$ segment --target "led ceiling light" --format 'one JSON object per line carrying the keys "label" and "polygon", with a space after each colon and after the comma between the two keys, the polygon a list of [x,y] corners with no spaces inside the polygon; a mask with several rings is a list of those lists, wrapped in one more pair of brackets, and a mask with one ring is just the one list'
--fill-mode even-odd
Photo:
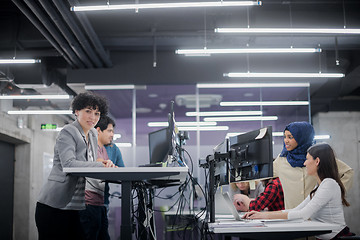
{"label": "led ceiling light", "polygon": [[220,106],[288,106],[305,105],[309,105],[309,101],[242,101],[238,102],[222,102],[221,101]]}
{"label": "led ceiling light", "polygon": [[262,111],[212,111],[208,112],[186,112],[185,115],[188,116],[232,116],[257,115],[262,115]]}
{"label": "led ceiling light", "polygon": [[63,99],[68,99],[71,97],[68,95],[6,95],[2,95],[1,94],[0,99],[11,99],[15,100],[22,99],[26,100],[31,99],[54,99],[58,100]]}
{"label": "led ceiling light", "polygon": [[276,116],[254,116],[252,117],[210,117],[204,118],[204,121],[217,121],[221,122],[228,121],[267,121],[278,120],[278,117]]}
{"label": "led ceiling light", "polygon": [[113,141],[117,140],[117,139],[121,138],[121,134],[114,134],[113,137]]}
{"label": "led ceiling light", "polygon": [[230,128],[227,126],[208,126],[210,127],[204,126],[200,126],[202,127],[178,127],[179,131],[198,131],[196,130],[203,131],[226,131]]}
{"label": "led ceiling light", "polygon": [[[215,122],[176,122],[176,124],[178,127],[187,126],[214,126],[218,124]],[[168,127],[168,122],[148,122],[148,127]]]}
{"label": "led ceiling light", "polygon": [[260,1],[216,1],[214,2],[190,2],[168,3],[160,3],[138,4],[129,4],[113,5],[109,4],[105,5],[85,6],[74,6],[69,9],[72,11],[88,11],[111,10],[129,10],[148,9],[171,8],[185,8],[208,7],[219,7],[242,6],[258,6],[263,3]]}
{"label": "led ceiling light", "polygon": [[135,89],[135,85],[86,85],[85,88],[87,90],[110,90],[127,89]]}
{"label": "led ceiling light", "polygon": [[175,51],[176,54],[183,54],[187,56],[208,56],[212,54],[231,54],[252,53],[309,53],[322,52],[321,48],[259,48],[253,49],[249,48],[237,49],[209,49],[206,48],[202,49],[180,49]]}
{"label": "led ceiling light", "polygon": [[272,132],[272,136],[275,137],[283,137],[284,136],[284,132]]}
{"label": "led ceiling light", "polygon": [[352,29],[342,28],[338,29],[334,28],[335,29],[329,28],[216,28],[214,31],[218,33],[244,33],[248,34],[253,33],[268,33],[289,34],[360,34],[360,29]]}
{"label": "led ceiling light", "polygon": [[[315,135],[314,138],[315,140],[330,139],[330,135]],[[284,133],[282,132],[272,132],[272,136],[275,137],[283,137],[284,135]],[[242,133],[238,132],[240,133],[229,133],[225,136],[228,137],[226,138],[235,136],[243,134],[246,132]]]}
{"label": "led ceiling light", "polygon": [[310,83],[224,83],[222,84],[196,84],[197,88],[269,88],[276,87],[274,88],[285,87],[310,87]]}
{"label": "led ceiling light", "polygon": [[[319,140],[330,139],[330,135],[315,135],[314,138],[315,140]],[[282,137],[284,136],[284,132],[274,132],[272,133],[273,137]]]}
{"label": "led ceiling light", "polygon": [[319,140],[330,139],[331,138],[330,135],[315,135],[314,138],[315,140]]}
{"label": "led ceiling light", "polygon": [[59,128],[51,129],[41,129],[42,131],[49,132],[58,132],[62,130],[64,128],[62,127],[57,127]]}
{"label": "led ceiling light", "polygon": [[0,64],[26,64],[41,63],[41,60],[39,59],[0,59]]}
{"label": "led ceiling light", "polygon": [[132,147],[132,144],[130,143],[116,143],[114,144],[118,147]]}
{"label": "led ceiling light", "polygon": [[302,78],[341,78],[345,76],[345,74],[341,73],[252,73],[248,72],[240,73],[232,72],[234,73],[224,73],[223,76],[226,77],[235,78],[239,77],[254,78]]}
{"label": "led ceiling light", "polygon": [[11,114],[18,114],[22,115],[27,114],[40,114],[45,115],[45,114],[49,115],[60,114],[72,114],[72,110],[21,110],[19,111],[15,110],[11,110],[6,113]]}

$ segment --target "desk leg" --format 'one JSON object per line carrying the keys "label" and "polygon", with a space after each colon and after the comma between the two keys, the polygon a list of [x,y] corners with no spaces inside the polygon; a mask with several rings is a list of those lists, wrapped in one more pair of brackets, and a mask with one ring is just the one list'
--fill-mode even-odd
{"label": "desk leg", "polygon": [[150,220],[150,228],[152,232],[152,234],[150,236],[150,240],[155,240],[157,239],[156,234],[155,218],[154,205],[153,201],[154,197],[154,190],[155,189],[151,188],[149,190],[149,208],[151,211],[152,212]]}
{"label": "desk leg", "polygon": [[121,185],[122,191],[122,199],[121,204],[122,202],[121,211],[121,233],[120,235],[121,239],[132,239],[132,232],[131,211],[132,208],[131,205],[132,200],[131,197],[131,193],[132,185],[131,181],[123,181]]}

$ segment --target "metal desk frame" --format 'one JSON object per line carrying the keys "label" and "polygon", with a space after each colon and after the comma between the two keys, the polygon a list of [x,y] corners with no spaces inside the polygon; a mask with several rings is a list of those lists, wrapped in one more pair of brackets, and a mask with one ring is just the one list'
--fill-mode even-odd
{"label": "metal desk frame", "polygon": [[132,201],[131,194],[133,183],[148,180],[163,180],[165,183],[167,180],[173,184],[173,180],[179,180],[179,182],[186,178],[188,171],[188,167],[137,167],[115,168],[87,168],[63,168],[64,172],[72,174],[76,176],[91,177],[91,178],[102,179],[110,182],[122,184],[121,213],[121,239],[132,239],[131,206]]}

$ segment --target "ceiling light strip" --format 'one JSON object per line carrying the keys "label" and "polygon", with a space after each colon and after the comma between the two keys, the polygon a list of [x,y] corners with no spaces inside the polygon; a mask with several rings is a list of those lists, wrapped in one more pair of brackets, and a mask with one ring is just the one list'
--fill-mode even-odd
{"label": "ceiling light strip", "polygon": [[117,139],[121,138],[121,134],[116,134],[116,132],[113,136],[113,141],[115,141]]}
{"label": "ceiling light strip", "polygon": [[132,147],[132,143],[116,143],[114,144],[118,147]]}
{"label": "ceiling light strip", "polygon": [[276,116],[253,116],[251,117],[208,117],[204,118],[204,121],[217,121],[221,122],[234,121],[271,121],[278,120],[278,117]]}
{"label": "ceiling light strip", "polygon": [[41,129],[41,131],[48,132],[58,132],[62,130],[63,128],[64,127],[59,127],[55,129]]}
{"label": "ceiling light strip", "polygon": [[237,102],[220,102],[220,106],[294,106],[309,105],[309,101],[241,101]]}
{"label": "ceiling light strip", "polygon": [[[323,140],[332,138],[330,136],[330,135],[315,135],[314,138],[316,140]],[[284,137],[284,132],[274,132],[272,133],[273,137]]]}
{"label": "ceiling light strip", "polygon": [[320,48],[262,48],[254,49],[248,48],[244,48],[242,49],[180,49],[175,51],[176,54],[184,54],[188,56],[209,56],[209,54],[233,54],[252,53],[313,53],[320,52],[323,50]]}
{"label": "ceiling light strip", "polygon": [[332,137],[329,135],[315,135],[314,138],[316,140],[320,140],[329,139]]}
{"label": "ceiling light strip", "polygon": [[227,126],[212,126],[206,127],[208,126],[195,127],[191,127],[187,126],[189,127],[178,127],[178,130],[181,131],[199,131],[197,130],[202,131],[225,131],[229,130],[229,127]]}
{"label": "ceiling light strip", "polygon": [[342,28],[338,29],[334,28],[216,28],[214,31],[218,33],[247,33],[245,34],[254,33],[275,33],[282,34],[286,33],[291,34],[360,34],[360,29],[354,29]]}
{"label": "ceiling light strip", "polygon": [[[176,122],[176,124],[178,127],[189,126],[215,126],[218,124],[215,122]],[[148,127],[168,127],[168,122],[148,122]]]}
{"label": "ceiling light strip", "polygon": [[2,95],[1,94],[0,99],[6,100],[4,99],[16,100],[21,99],[25,100],[32,99],[58,99],[56,100],[64,99],[68,99],[71,97],[68,95],[6,95]]}
{"label": "ceiling light strip", "polygon": [[131,85],[131,84],[129,85],[86,85],[85,88],[87,90],[112,90],[129,89],[135,89],[135,85]]}
{"label": "ceiling light strip", "polygon": [[72,110],[18,110],[11,110],[6,113],[11,114],[28,115],[40,114],[38,115],[46,115],[63,114],[72,114]]}
{"label": "ceiling light strip", "polygon": [[[314,138],[316,140],[320,140],[329,139],[331,138],[330,135],[315,135]],[[236,133],[237,132],[233,132],[231,133],[227,133],[226,137],[229,138],[227,137],[232,137],[246,133],[244,132],[240,133],[242,132]],[[272,136],[275,137],[284,137],[284,133],[282,132],[272,132]]]}
{"label": "ceiling light strip", "polygon": [[224,73],[223,76],[225,77],[236,78],[240,77],[253,78],[301,78],[341,78],[345,76],[345,74],[341,73],[254,73],[246,72],[240,73],[233,72],[231,73]]}
{"label": "ceiling light strip", "polygon": [[225,83],[221,84],[197,84],[196,87],[199,88],[268,88],[291,87],[310,87],[310,83]]}
{"label": "ceiling light strip", "polygon": [[0,64],[26,64],[41,63],[41,60],[39,59],[0,59]]}
{"label": "ceiling light strip", "polygon": [[256,115],[262,115],[262,111],[212,111],[208,112],[186,112],[185,115],[188,116],[192,117],[193,116],[237,116]]}
{"label": "ceiling light strip", "polygon": [[260,1],[217,1],[215,2],[190,2],[168,3],[160,3],[138,4],[129,4],[113,5],[109,4],[105,5],[85,6],[76,6],[70,7],[70,11],[84,11],[119,10],[126,10],[149,9],[173,8],[185,8],[208,7],[219,7],[242,6],[258,6],[263,3]]}

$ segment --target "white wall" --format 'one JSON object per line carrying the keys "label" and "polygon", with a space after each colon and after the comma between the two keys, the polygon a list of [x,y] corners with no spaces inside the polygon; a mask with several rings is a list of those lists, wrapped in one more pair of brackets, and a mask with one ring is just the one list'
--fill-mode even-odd
{"label": "white wall", "polygon": [[14,207],[13,230],[13,239],[26,240],[33,240],[37,239],[37,232],[34,215],[37,197],[43,184],[43,158],[44,152],[53,154],[53,149],[57,132],[44,132],[40,130],[41,123],[56,123],[63,127],[64,121],[55,116],[42,116],[23,117],[24,127],[19,129],[17,121],[18,117],[8,115],[0,111],[1,126],[0,124],[0,135],[2,140],[8,142],[15,144],[14,183]]}
{"label": "white wall", "polygon": [[355,232],[358,236],[360,233],[360,223],[359,219],[360,213],[360,188],[359,184],[360,176],[359,171],[360,149],[360,112],[330,112],[326,113],[319,113],[313,117],[313,123],[316,134],[328,134],[332,137],[327,141],[333,148],[338,158],[346,163],[354,169],[354,182],[352,188],[347,194],[347,199],[351,205],[350,207],[345,207],[345,214],[346,222],[352,232]]}
{"label": "white wall", "polygon": [[40,128],[41,123],[52,123],[57,124],[61,128],[64,124],[63,120],[58,118],[54,114],[53,116],[47,115],[38,115],[32,116],[29,120],[29,126],[33,131],[33,137],[31,145],[31,154],[30,177],[30,187],[29,212],[29,239],[37,239],[37,229],[34,220],[36,203],[41,189],[44,183],[44,179],[48,177],[43,175],[49,173],[47,166],[44,166],[44,153],[49,154],[53,156],[56,137],[59,132],[49,132],[41,131]]}

